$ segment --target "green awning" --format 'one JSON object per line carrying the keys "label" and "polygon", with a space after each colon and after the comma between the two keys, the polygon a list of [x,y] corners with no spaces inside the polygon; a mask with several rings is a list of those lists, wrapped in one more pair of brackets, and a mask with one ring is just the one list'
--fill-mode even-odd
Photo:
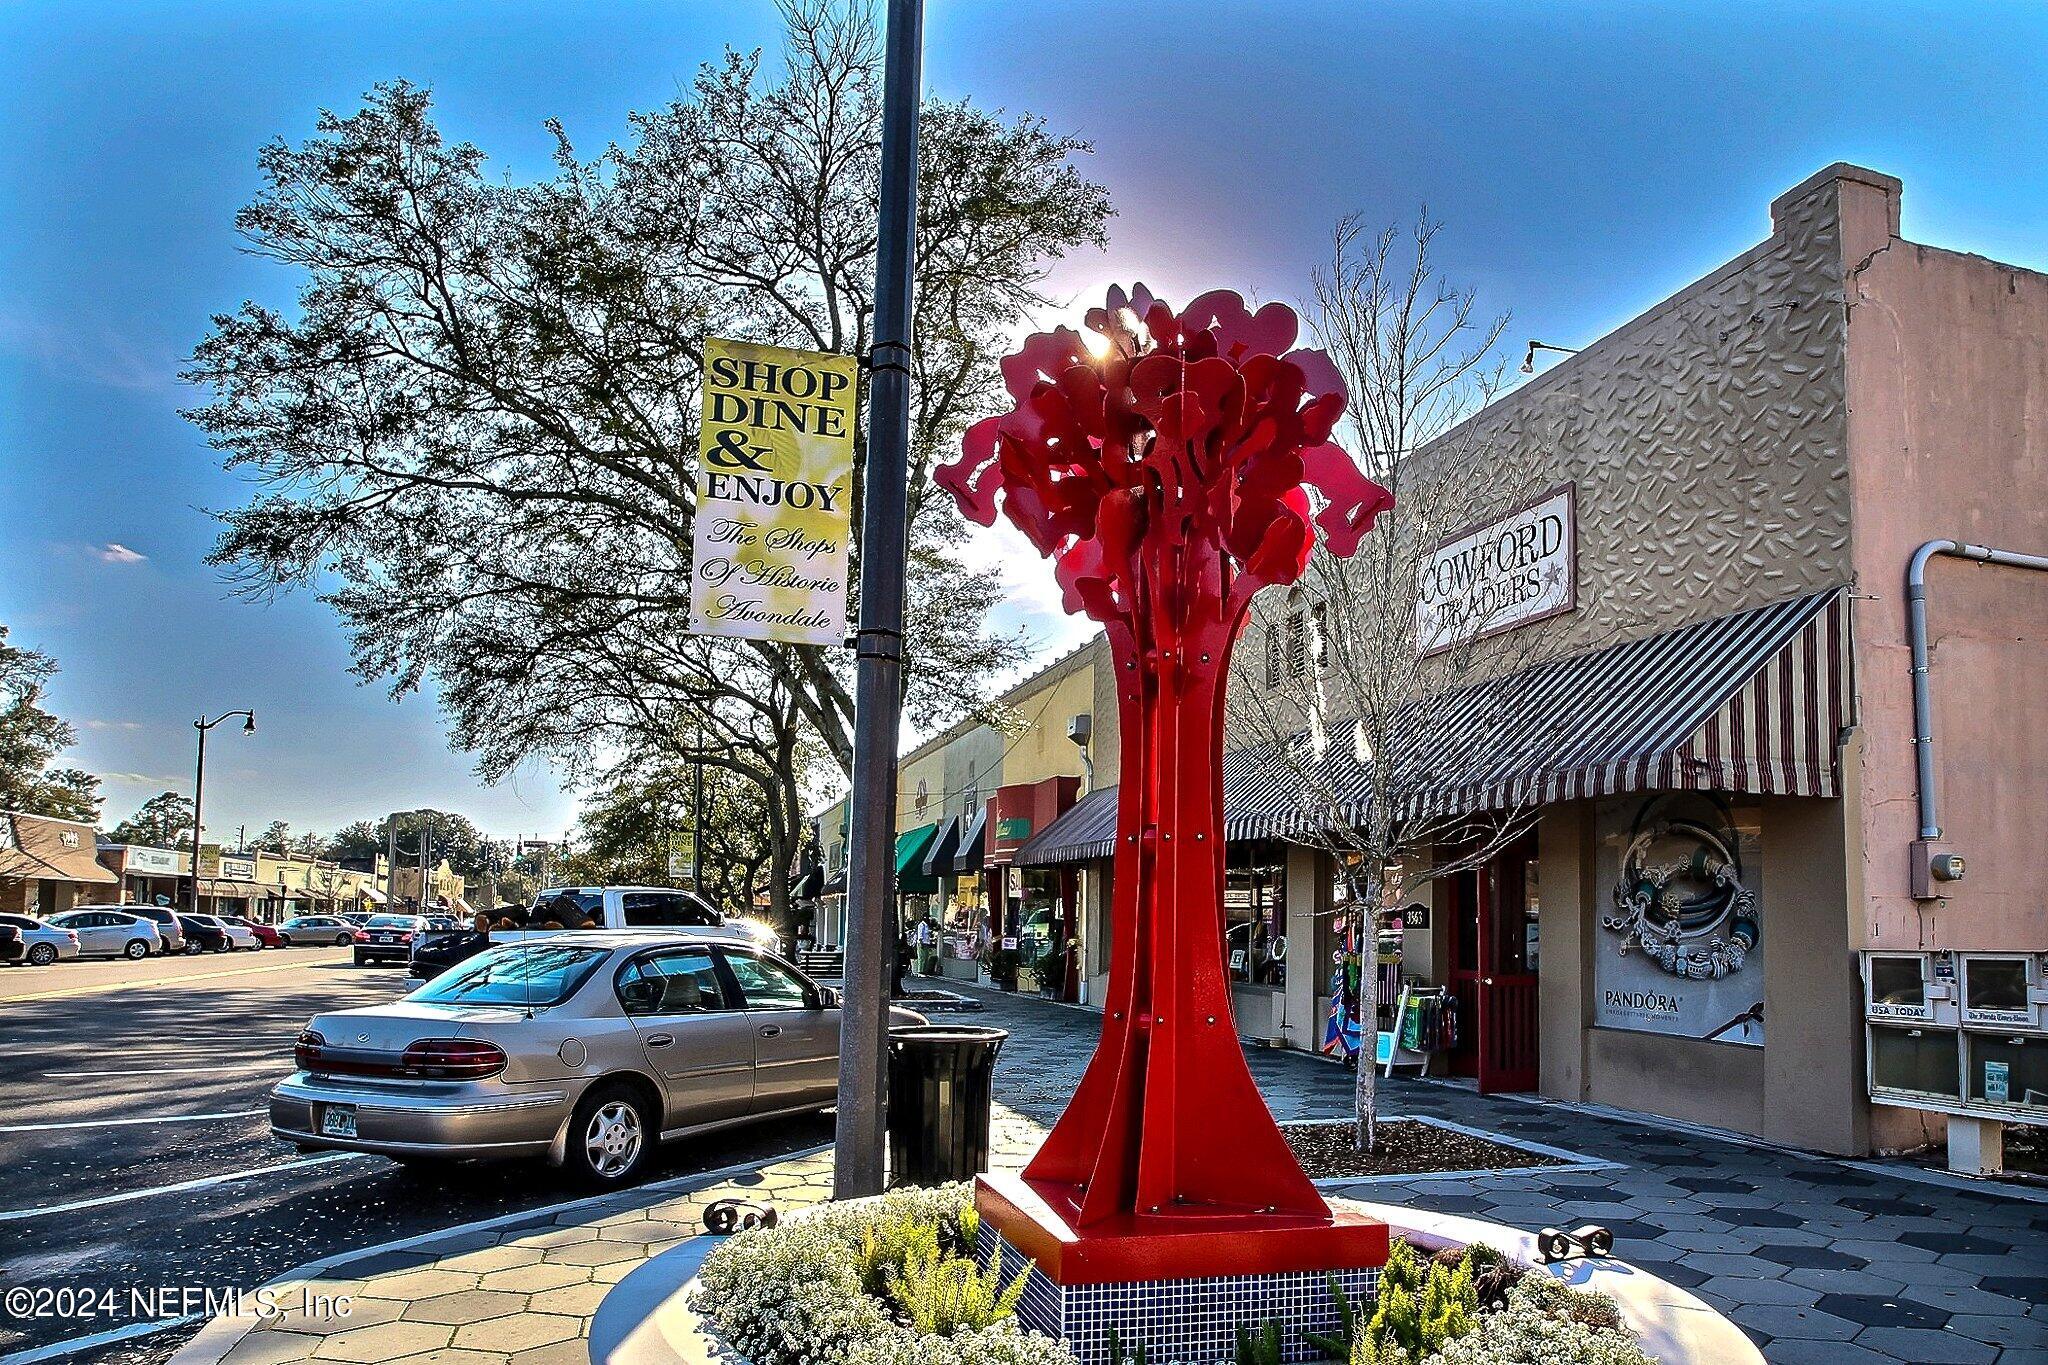
{"label": "green awning", "polygon": [[931,894],[937,891],[937,879],[923,872],[923,862],[940,826],[934,823],[899,834],[896,844],[895,857],[897,877],[897,889],[900,894]]}

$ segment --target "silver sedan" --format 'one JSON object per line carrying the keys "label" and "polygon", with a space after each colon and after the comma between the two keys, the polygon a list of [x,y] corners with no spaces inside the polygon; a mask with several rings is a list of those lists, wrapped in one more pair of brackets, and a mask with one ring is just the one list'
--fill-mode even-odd
{"label": "silver sedan", "polygon": [[75,958],[80,955],[80,941],[77,933],[34,916],[7,913],[0,915],[0,924],[10,925],[20,930],[24,953],[13,965],[46,966],[59,960]]}
{"label": "silver sedan", "polygon": [[[318,1014],[297,1040],[295,1073],[272,1090],[271,1131],[303,1148],[368,1151],[406,1160],[542,1157],[592,1183],[611,1186],[634,1177],[659,1141],[831,1106],[836,1102],[840,1021],[839,997],[773,954],[717,933],[687,930],[566,931],[490,949],[452,968],[396,1004]],[[893,1023],[924,1022],[910,1011],[896,1010]]]}
{"label": "silver sedan", "polygon": [[49,924],[76,933],[81,956],[122,956],[132,960],[139,960],[163,951],[163,943],[158,927],[154,921],[115,907],[85,907],[51,916]]}

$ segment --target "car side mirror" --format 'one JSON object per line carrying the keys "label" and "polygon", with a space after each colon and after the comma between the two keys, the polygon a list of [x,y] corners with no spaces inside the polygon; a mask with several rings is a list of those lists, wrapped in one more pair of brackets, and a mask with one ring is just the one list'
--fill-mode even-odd
{"label": "car side mirror", "polygon": [[641,978],[621,984],[619,993],[622,1005],[627,1014],[652,1013],[658,1006],[662,991],[662,982]]}

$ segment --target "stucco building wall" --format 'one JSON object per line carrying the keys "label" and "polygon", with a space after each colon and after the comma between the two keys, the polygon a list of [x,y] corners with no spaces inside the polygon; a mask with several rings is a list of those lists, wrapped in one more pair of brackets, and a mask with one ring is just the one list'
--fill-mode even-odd
{"label": "stucco building wall", "polygon": [[2035,554],[2048,554],[2048,276],[1901,239],[1897,180],[1859,187],[1848,222],[1849,381],[1857,602],[1856,642],[1861,722],[1863,905],[1851,942],[1860,947],[2048,950],[2048,840],[2042,839],[2042,782],[2048,774],[2048,574],[1934,558],[1928,570],[1928,611],[1940,821],[1948,842],[1966,857],[1968,874],[1938,906],[1910,899],[1908,849],[1918,831],[1904,574],[1916,546],[1943,537]]}
{"label": "stucco building wall", "polygon": [[1496,451],[1536,489],[1571,481],[1577,490],[1577,611],[1525,630],[1544,633],[1543,658],[1576,653],[1849,582],[1852,574],[1845,387],[1839,168],[1830,168],[1775,201],[1769,239],[1495,402],[1446,437],[1443,444]]}

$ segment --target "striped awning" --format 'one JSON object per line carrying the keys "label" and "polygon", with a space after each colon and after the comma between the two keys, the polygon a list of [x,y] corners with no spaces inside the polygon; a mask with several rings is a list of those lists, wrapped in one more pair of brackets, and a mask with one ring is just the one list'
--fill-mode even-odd
{"label": "striped awning", "polygon": [[1041,866],[1110,858],[1114,852],[1117,811],[1117,787],[1109,786],[1091,791],[1017,849],[1011,860],[1018,866]]}
{"label": "striped awning", "polygon": [[[1843,590],[1829,590],[1545,664],[1418,703],[1394,730],[1391,786],[1406,793],[1401,819],[1433,819],[1648,790],[1701,790],[1826,797],[1839,795],[1838,737],[1854,716],[1848,604]],[[1226,840],[1293,837],[1336,818],[1362,824],[1371,784],[1355,725],[1345,725],[1314,755],[1307,736],[1296,736],[1284,753],[1273,746],[1241,746],[1223,757]],[[1114,787],[1087,797],[1019,852],[1020,864],[1109,858],[1114,848]]]}

